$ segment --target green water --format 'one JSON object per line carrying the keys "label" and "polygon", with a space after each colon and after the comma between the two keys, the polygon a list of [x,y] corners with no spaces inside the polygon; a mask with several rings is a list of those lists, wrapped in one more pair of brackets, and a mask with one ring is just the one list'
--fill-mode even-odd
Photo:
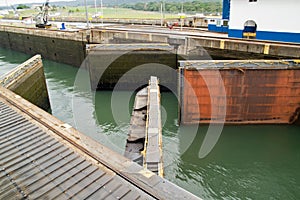
{"label": "green water", "polygon": [[[177,99],[172,93],[162,93],[162,110],[164,126],[163,130],[164,168],[166,178],[172,182],[190,191],[203,199],[300,199],[300,127],[283,125],[253,126],[225,126],[217,143],[209,155],[202,159],[197,157],[208,127],[202,126],[193,134],[197,128],[196,126],[181,127],[180,132],[177,123]],[[123,154],[129,125],[130,112],[133,102],[133,92],[119,92],[115,94],[110,91],[97,92],[94,96],[89,93],[77,89],[74,85],[78,70],[73,67],[66,65],[44,60],[45,71],[52,109],[52,114],[62,120],[72,125],[96,140],[122,154]],[[7,50],[0,49],[0,76],[30,57],[30,56]],[[117,113],[118,117],[114,117],[113,113]],[[111,111],[114,106],[116,110]],[[112,103],[112,95],[114,100]]]}

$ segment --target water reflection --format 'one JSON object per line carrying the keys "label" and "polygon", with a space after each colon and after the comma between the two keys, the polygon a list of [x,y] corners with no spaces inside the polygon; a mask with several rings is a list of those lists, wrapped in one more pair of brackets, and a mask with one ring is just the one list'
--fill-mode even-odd
{"label": "water reflection", "polygon": [[[299,127],[295,126],[226,126],[223,131],[220,140],[211,153],[203,159],[196,158],[199,150],[199,145],[203,139],[203,131],[199,130],[198,134],[190,148],[181,156],[178,165],[178,172],[175,179],[179,185],[188,183],[189,187],[187,189],[194,192],[205,199],[267,199],[271,197],[281,198],[296,199],[299,194],[300,184],[295,184],[300,176],[299,170],[297,169],[300,165],[300,151],[298,147],[300,138],[299,131]],[[202,127],[199,129],[204,129],[207,127]]]}
{"label": "water reflection", "polygon": [[21,64],[23,62],[24,62],[31,57],[28,55],[1,48],[0,49],[0,78],[2,77],[14,68]]}

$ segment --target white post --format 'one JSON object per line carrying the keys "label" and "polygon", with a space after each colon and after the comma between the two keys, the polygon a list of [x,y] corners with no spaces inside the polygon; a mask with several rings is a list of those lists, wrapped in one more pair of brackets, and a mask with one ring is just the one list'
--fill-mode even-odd
{"label": "white post", "polygon": [[163,0],[163,19],[165,19],[165,10],[166,12],[165,5],[165,1]]}
{"label": "white post", "polygon": [[89,25],[88,13],[87,6],[87,0],[84,0],[85,4],[86,17],[87,25],[88,30],[90,28]]}
{"label": "white post", "polygon": [[182,1],[181,9],[181,13],[183,13],[183,3]]}
{"label": "white post", "polygon": [[163,26],[163,2],[161,0],[161,5],[160,9],[161,13],[161,26]]}
{"label": "white post", "polygon": [[183,3],[182,1],[181,10],[181,14],[182,16],[180,16],[181,28],[181,32],[182,30],[183,24]]}
{"label": "white post", "polygon": [[97,9],[97,5],[96,0],[94,0],[95,13],[95,17],[96,16],[98,12]]}
{"label": "white post", "polygon": [[100,1],[101,5],[101,22],[103,26],[103,19],[104,15],[103,10],[103,1],[102,0]]}

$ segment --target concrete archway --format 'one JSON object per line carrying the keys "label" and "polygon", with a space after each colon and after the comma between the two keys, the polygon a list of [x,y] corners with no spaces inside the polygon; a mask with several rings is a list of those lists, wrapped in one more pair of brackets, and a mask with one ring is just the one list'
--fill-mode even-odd
{"label": "concrete archway", "polygon": [[257,25],[255,21],[251,20],[247,20],[244,24],[243,34],[243,38],[255,39],[256,37]]}

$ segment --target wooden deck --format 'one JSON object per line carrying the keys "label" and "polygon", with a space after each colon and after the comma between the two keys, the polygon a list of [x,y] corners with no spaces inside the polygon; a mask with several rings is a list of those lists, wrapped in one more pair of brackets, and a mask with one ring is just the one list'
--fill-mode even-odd
{"label": "wooden deck", "polygon": [[190,193],[149,171],[144,169],[140,166],[115,152],[96,142],[76,130],[69,125],[64,123],[12,92],[0,86],[0,199],[67,199],[71,198],[78,199],[193,199],[200,199]]}

